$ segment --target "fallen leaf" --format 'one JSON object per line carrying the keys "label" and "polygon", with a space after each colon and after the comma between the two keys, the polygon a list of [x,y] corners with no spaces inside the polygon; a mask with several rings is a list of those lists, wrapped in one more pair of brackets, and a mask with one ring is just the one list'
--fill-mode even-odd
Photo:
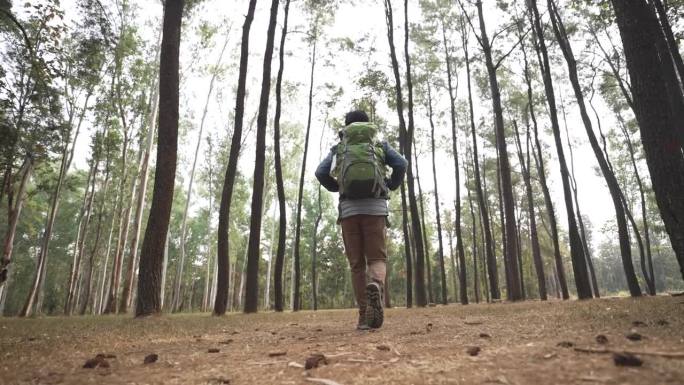
{"label": "fallen leaf", "polygon": [[428,323],[426,326],[426,331],[429,332],[432,330],[433,326],[433,324],[432,323]]}
{"label": "fallen leaf", "polygon": [[642,365],[643,361],[637,357],[629,353],[613,353],[613,360],[616,366],[627,366],[638,367]]}
{"label": "fallen leaf", "polygon": [[569,348],[573,347],[574,345],[574,343],[567,341],[562,341],[557,344],[558,347]]}
{"label": "fallen leaf", "polygon": [[395,363],[399,361],[400,359],[397,357],[395,357],[389,360],[390,363]]}
{"label": "fallen leaf", "polygon": [[549,353],[551,354],[547,354],[542,357],[545,359],[551,359],[557,357],[557,354],[555,353]]}
{"label": "fallen leaf", "polygon": [[485,333],[480,333],[479,336],[481,338],[485,338],[487,339],[492,337],[489,334]]}
{"label": "fallen leaf", "polygon": [[638,333],[633,332],[626,335],[626,338],[632,341],[638,341],[642,340],[642,335],[641,335]]}
{"label": "fallen leaf", "polygon": [[659,326],[665,326],[669,325],[669,322],[663,319],[656,321],[656,324]]}
{"label": "fallen leaf", "polygon": [[304,368],[305,366],[299,363],[293,361],[288,363],[288,367],[299,368]]}
{"label": "fallen leaf", "polygon": [[149,364],[157,362],[158,358],[158,354],[153,354],[155,353],[147,355],[144,359],[144,364]]}
{"label": "fallen leaf", "polygon": [[637,321],[633,321],[632,324],[635,327],[641,327],[646,326],[646,323],[642,322],[643,321],[635,320]]}
{"label": "fallen leaf", "polygon": [[318,332],[322,332],[324,330],[320,328],[319,328],[314,331]]}
{"label": "fallen leaf", "polygon": [[321,363],[326,365],[329,363],[324,355],[319,353],[320,354],[314,354],[307,358],[305,364],[305,369],[309,370],[310,369],[319,367]]}
{"label": "fallen leaf", "polygon": [[220,341],[219,344],[226,344],[226,345],[231,343],[234,341],[231,339],[226,339],[228,340]]}
{"label": "fallen leaf", "polygon": [[596,342],[600,344],[604,344],[608,343],[608,339],[605,335],[601,334],[599,335],[597,335],[595,339],[596,339]]}
{"label": "fallen leaf", "polygon": [[269,352],[268,355],[270,357],[274,357],[283,356],[287,354],[287,352],[285,351],[272,351],[274,352]]}
{"label": "fallen leaf", "polygon": [[208,353],[219,353],[220,351],[220,349],[216,348],[209,348],[208,351]]}
{"label": "fallen leaf", "polygon": [[376,346],[377,349],[383,351],[389,351],[390,349],[390,347],[386,345],[380,345]]}
{"label": "fallen leaf", "polygon": [[466,351],[470,356],[476,356],[480,353],[481,349],[480,347],[476,346],[470,346],[472,347],[468,347]]}

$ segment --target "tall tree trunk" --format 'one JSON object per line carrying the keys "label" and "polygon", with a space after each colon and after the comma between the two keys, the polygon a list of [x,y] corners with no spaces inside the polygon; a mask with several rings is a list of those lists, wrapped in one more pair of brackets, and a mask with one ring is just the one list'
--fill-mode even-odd
{"label": "tall tree trunk", "polygon": [[527,126],[527,133],[526,150],[527,160],[523,155],[522,147],[517,123],[513,120],[513,124],[515,131],[515,136],[518,152],[518,158],[521,166],[523,179],[525,183],[530,232],[530,238],[534,264],[537,277],[539,296],[541,300],[547,300],[547,294],[544,270],[544,264],[542,259],[540,246],[538,237],[536,221],[536,216],[534,204],[534,193],[532,188],[530,172],[530,134],[529,123]]}
{"label": "tall tree trunk", "polygon": [[276,233],[276,214],[275,209],[273,215],[272,221],[273,220],[271,235],[269,241],[269,248],[268,255],[269,257],[267,266],[266,279],[266,285],[264,293],[264,300],[263,307],[266,311],[270,309],[270,296],[271,282],[272,268],[274,257],[273,250],[274,252],[274,244]]}
{"label": "tall tree trunk", "polygon": [[618,112],[618,121],[625,138],[630,155],[630,159],[634,170],[634,174],[639,190],[642,215],[642,225],[644,233],[645,243],[646,260],[647,268],[642,262],[642,269],[647,285],[647,290],[650,295],[656,295],[655,280],[653,268],[651,247],[649,226],[647,216],[647,207],[643,183],[637,166],[635,151],[628,129],[624,123],[622,116]]}
{"label": "tall tree trunk", "polygon": [[[561,294],[561,299],[569,299],[569,295],[564,267],[560,250],[560,243],[558,233],[558,227],[554,208],[546,178],[545,164],[540,143],[538,131],[538,125],[535,112],[535,102],[533,94],[529,65],[525,43],[524,39],[521,39],[521,49],[523,53],[524,63],[524,76],[527,87],[528,105],[529,114],[534,130],[534,144],[532,147],[532,158],[534,158],[538,177],[544,198],[545,205],[549,221],[551,239],[553,244],[555,268],[559,284],[556,288]],[[531,141],[531,139],[528,132],[528,141]],[[529,22],[533,25],[532,17]],[[531,163],[529,167],[531,170]]]}
{"label": "tall tree trunk", "polygon": [[169,253],[169,233],[168,229],[166,235],[165,233],[164,242],[163,257],[161,279],[161,283],[159,288],[160,302],[160,307],[163,311],[165,303],[166,284],[168,267]]}
{"label": "tall tree trunk", "polygon": [[517,240],[514,235],[516,225],[515,221],[514,204],[510,167],[506,142],[500,91],[496,72],[498,68],[494,64],[492,57],[491,48],[485,25],[482,7],[482,2],[478,0],[476,4],[478,11],[480,25],[482,46],[489,77],[490,88],[492,95],[492,102],[495,118],[496,138],[499,160],[498,164],[501,175],[501,179],[505,217],[505,225],[506,233],[511,235],[505,238],[506,251],[505,260],[508,264],[510,271],[510,291],[507,299],[514,301],[522,299],[521,292],[521,284],[519,280],[519,270],[517,254]]}
{"label": "tall tree trunk", "polygon": [[[465,261],[465,255],[462,237],[461,220],[460,172],[457,138],[456,109],[456,99],[455,95],[458,87],[458,78],[456,78],[457,83],[455,89],[453,83],[452,77],[451,60],[444,24],[442,21],[442,33],[447,71],[447,82],[449,95],[452,145],[452,150],[454,161],[455,185],[455,225],[456,243],[459,265],[458,277],[460,293],[460,300],[461,304],[468,304]],[[452,264],[453,262],[453,253],[452,255]]]}
{"label": "tall tree trunk", "polygon": [[[470,189],[467,190],[469,207],[471,216],[472,226],[472,250],[473,270],[472,274],[473,278],[473,289],[476,303],[480,303],[480,290],[477,260],[478,259],[477,246],[477,240],[476,219],[475,212],[473,206],[473,200],[471,196]],[[466,178],[470,180],[470,176],[468,174],[468,167],[466,161]]]}
{"label": "tall tree trunk", "polygon": [[[568,228],[572,262],[578,298],[583,299],[592,298],[591,288],[587,271],[586,261],[573,206],[572,196],[569,179],[569,173],[564,153],[558,120],[558,115],[548,53],[547,51],[536,0],[530,0],[528,4],[533,12],[533,21],[537,44],[538,55],[545,88],[546,95],[559,162],[567,215],[568,219]],[[538,148],[539,153],[542,149]],[[561,269],[558,268],[560,274]]]}
{"label": "tall tree trunk", "polygon": [[142,246],[138,279],[136,317],[162,313],[162,302],[160,295],[165,245],[168,234],[169,223],[173,197],[177,156],[177,147],[179,107],[179,51],[184,0],[167,0],[165,4],[163,31],[160,60],[159,103],[159,127],[155,178],[151,208]]}
{"label": "tall tree trunk", "polygon": [[8,224],[4,241],[2,258],[0,261],[0,290],[4,291],[5,286],[9,273],[9,268],[12,258],[15,234],[25,199],[24,191],[32,174],[34,162],[33,158],[28,154],[24,159],[23,163],[17,175],[22,175],[15,195],[11,190],[8,194]]}
{"label": "tall tree trunk", "polygon": [[554,33],[565,58],[568,68],[568,72],[588,138],[610,192],[616,215],[619,236],[622,261],[630,294],[634,296],[640,296],[641,292],[631,259],[631,247],[629,233],[625,216],[625,211],[620,197],[622,193],[616,178],[603,153],[593,130],[592,123],[587,111],[581,86],[579,80],[576,61],[564,26],[554,0],[548,0],[547,2]]}
{"label": "tall tree trunk", "polygon": [[424,262],[426,254],[423,248],[423,234],[421,230],[418,208],[415,191],[414,183],[413,166],[411,160],[412,145],[415,129],[414,125],[413,102],[413,90],[409,44],[408,0],[404,0],[404,51],[406,67],[406,78],[408,94],[408,102],[407,106],[408,114],[408,127],[405,138],[406,143],[405,148],[406,158],[408,161],[407,174],[408,196],[412,222],[413,234],[416,241],[416,302],[418,306],[423,307],[427,305],[427,299],[425,295],[424,270],[425,270]]}
{"label": "tall tree trunk", "polygon": [[252,194],[250,228],[248,254],[246,290],[246,297],[244,309],[245,313],[258,312],[258,279],[261,239],[261,231],[264,191],[264,175],[266,146],[265,146],[269,99],[271,84],[271,65],[274,47],[275,30],[279,4],[279,0],[273,0],[271,4],[270,18],[267,33],[266,47],[264,56],[262,84],[257,122],[255,167],[253,179],[253,190]]}
{"label": "tall tree trunk", "polygon": [[255,11],[256,0],[250,0],[247,14],[242,29],[242,35],[238,84],[237,88],[234,126],[228,163],[223,186],[219,211],[217,251],[218,269],[217,294],[213,314],[220,316],[225,314],[228,300],[229,276],[230,272],[229,259],[229,235],[230,213],[233,189],[237,170],[237,165],[241,144],[244,113],[244,105],[249,54],[249,35]]}
{"label": "tall tree trunk", "polygon": [[[393,13],[391,4],[391,0],[384,0],[385,17],[392,67],[395,80],[395,92],[399,125],[399,146],[401,154],[406,156],[407,130],[403,111],[404,107],[402,93],[401,79],[394,41],[394,30]],[[402,225],[404,236],[404,243],[406,275],[406,305],[408,309],[413,306],[413,266],[409,231],[407,201],[407,195],[403,182],[401,186],[402,210]],[[410,159],[410,152],[408,154]]]}
{"label": "tall tree trunk", "polygon": [[279,51],[279,68],[277,76],[275,92],[276,100],[274,122],[274,155],[276,182],[279,210],[279,219],[278,244],[276,254],[274,283],[275,305],[275,311],[282,312],[284,308],[283,287],[283,273],[284,259],[285,255],[287,222],[286,217],[286,205],[281,161],[280,142],[280,121],[282,101],[282,82],[284,67],[285,45],[288,28],[289,10],[290,0],[286,0],[284,11],[284,18]]}
{"label": "tall tree trunk", "polygon": [[[77,227],[76,247],[74,250],[74,255],[71,268],[66,300],[64,310],[64,315],[70,315],[73,311],[74,307],[78,304],[78,301],[74,302],[74,295],[77,293],[76,288],[76,284],[80,275],[80,269],[84,245],[87,235],[95,193],[95,188],[99,163],[96,153],[94,152],[91,164],[84,194],[83,204],[79,214],[79,223]],[[86,281],[90,284],[90,278]]]}
{"label": "tall tree trunk", "polygon": [[481,181],[477,142],[477,137],[475,123],[472,92],[471,78],[470,59],[468,47],[467,28],[462,24],[463,39],[462,43],[465,57],[467,78],[470,125],[473,145],[472,149],[474,175],[476,186],[478,203],[484,229],[483,237],[485,242],[485,257],[487,262],[487,266],[489,281],[489,285],[491,289],[491,296],[493,300],[500,299],[500,293],[498,285],[498,276],[496,260],[494,249],[490,222]]}
{"label": "tall tree trunk", "polygon": [[138,187],[135,206],[135,217],[132,230],[133,238],[130,245],[130,255],[127,267],[120,307],[119,312],[127,312],[130,308],[132,304],[135,275],[139,260],[139,253],[138,248],[146,195],[149,172],[149,158],[153,149],[154,139],[156,131],[157,114],[159,103],[159,95],[158,76],[154,82],[152,94],[150,101],[151,108],[148,117],[148,129],[146,145],[138,167]]}
{"label": "tall tree trunk", "polygon": [[430,257],[431,254],[430,245],[427,233],[427,229],[425,220],[424,197],[420,181],[418,164],[417,151],[414,154],[414,159],[416,171],[416,181],[418,188],[418,197],[420,212],[420,224],[424,238],[423,246],[425,251],[425,261],[424,261],[427,279],[427,296],[428,303],[433,303],[435,302],[433,294],[432,273],[432,263]]}
{"label": "tall tree trunk", "polygon": [[[561,106],[563,113],[564,123],[566,136],[570,157],[571,175],[570,173],[570,178],[574,201],[579,225],[580,235],[582,242],[590,275],[593,294],[595,298],[600,298],[600,294],[594,268],[583,218],[581,212],[578,197],[578,188],[575,173],[573,147],[570,140],[565,109],[561,98]],[[605,141],[604,143],[605,154],[609,164],[607,149],[605,149]],[[599,124],[599,132],[601,132],[599,119],[597,121]],[[596,114],[597,120],[598,118],[598,114]],[[641,244],[640,239],[638,244]]]}
{"label": "tall tree trunk", "polygon": [[684,158],[682,154],[684,131],[681,127],[681,115],[684,111],[683,94],[672,83],[675,70],[671,61],[663,50],[664,40],[654,13],[645,0],[610,0],[614,8],[624,47],[627,65],[632,81],[632,88],[635,107],[635,114],[639,123],[642,140],[651,177],[653,188],[662,218],[680,267],[680,272],[684,278],[684,202],[681,198],[681,193],[684,189]]}
{"label": "tall tree trunk", "polygon": [[172,305],[173,311],[179,311],[180,299],[180,290],[186,256],[186,246],[187,220],[192,194],[192,190],[199,152],[201,145],[205,121],[212,95],[216,78],[218,76],[219,68],[224,53],[229,41],[229,37],[227,36],[216,63],[213,69],[212,75],[210,80],[204,107],[201,119],[195,152],[186,195],[186,201],[182,219],[180,243],[180,261],[177,268],[176,276],[173,294],[173,303]]}
{"label": "tall tree trunk", "polygon": [[298,196],[296,214],[295,240],[294,243],[294,280],[293,284],[294,288],[293,311],[301,310],[300,293],[301,268],[300,267],[300,252],[299,248],[301,237],[301,226],[302,204],[304,189],[304,184],[310,132],[312,115],[313,93],[314,77],[315,71],[318,31],[315,29],[312,43],[310,77],[308,103],[308,111],[307,124],[304,147],[304,151],[299,182]]}
{"label": "tall tree trunk", "polygon": [[437,222],[439,262],[441,281],[441,288],[442,304],[447,305],[447,293],[446,274],[444,260],[444,256],[440,210],[439,199],[437,176],[436,171],[435,148],[435,128],[433,118],[431,88],[428,80],[428,113],[431,130],[431,145],[432,165],[434,189],[436,218]]}

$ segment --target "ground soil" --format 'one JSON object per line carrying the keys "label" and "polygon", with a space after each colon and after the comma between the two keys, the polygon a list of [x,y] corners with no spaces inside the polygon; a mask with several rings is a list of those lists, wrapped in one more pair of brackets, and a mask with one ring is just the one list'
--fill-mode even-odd
{"label": "ground soil", "polygon": [[[428,384],[684,384],[684,359],[637,354],[644,364],[639,367],[616,366],[612,354],[579,352],[576,348],[607,349],[620,351],[684,353],[684,297],[659,296],[639,299],[619,298],[584,301],[560,301],[439,306],[420,309],[387,309],[384,327],[374,332],[355,331],[356,313],[352,310],[284,313],[234,314],[219,318],[204,314],[178,315],[139,319],[123,316],[21,319],[0,319],[0,384]],[[307,359],[317,353],[323,354],[328,362],[308,371],[303,368]],[[109,356],[95,361],[96,369],[83,368],[85,363],[99,354]],[[157,362],[144,364],[145,356],[158,355]],[[625,336],[638,333],[642,339],[634,342]],[[597,342],[597,335],[606,336],[607,344]]]}

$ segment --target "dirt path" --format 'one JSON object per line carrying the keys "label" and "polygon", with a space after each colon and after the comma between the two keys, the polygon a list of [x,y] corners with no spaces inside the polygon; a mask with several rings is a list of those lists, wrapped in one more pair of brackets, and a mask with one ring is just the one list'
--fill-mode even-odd
{"label": "dirt path", "polygon": [[[644,361],[642,367],[621,367],[614,364],[612,354],[577,352],[575,348],[582,348],[684,353],[684,303],[682,298],[659,297],[636,299],[605,299],[589,301],[450,306],[421,309],[387,309],[385,326],[376,332],[359,332],[353,329],[357,317],[352,310],[246,315],[239,314],[218,318],[202,314],[173,316],[141,320],[128,317],[13,319],[0,319],[0,384],[315,384],[314,378],[332,380],[332,384],[684,384],[684,359],[638,355]],[[325,355],[329,364],[307,371],[300,366],[315,352]],[[85,362],[100,353],[116,357],[104,358],[106,368],[83,369]],[[143,365],[144,357],[157,353],[158,362]],[[641,340],[633,341],[626,338],[629,333],[639,333]],[[604,335],[609,342],[600,345],[596,340],[597,335]],[[474,347],[481,348],[477,356],[471,356],[467,350]]]}

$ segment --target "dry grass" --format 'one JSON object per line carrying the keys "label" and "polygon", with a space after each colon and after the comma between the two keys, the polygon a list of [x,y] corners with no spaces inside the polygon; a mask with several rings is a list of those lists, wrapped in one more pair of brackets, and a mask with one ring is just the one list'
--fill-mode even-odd
{"label": "dry grass", "polygon": [[[610,354],[585,353],[558,346],[559,342],[570,342],[576,347],[639,351],[684,352],[684,305],[682,298],[664,297],[635,299],[606,299],[587,301],[451,306],[417,309],[387,309],[384,328],[374,332],[354,331],[356,316],[354,310],[341,310],[276,314],[234,315],[218,318],[203,314],[165,316],[140,320],[125,317],[14,319],[0,319],[0,384],[313,384],[312,378],[328,379],[340,384],[651,384],[684,384],[684,360],[642,355],[643,367],[616,367]],[[100,353],[115,355],[105,368],[83,369],[84,362]],[[307,371],[300,367],[312,353],[324,353],[329,364]],[[154,364],[143,365],[144,356],[157,353],[160,359]],[[641,341],[629,341],[624,335],[636,331],[644,337]],[[606,346],[599,345],[594,338],[601,333],[609,339]],[[482,349],[477,356],[470,356],[466,350],[474,345]],[[209,349],[219,349],[219,353],[209,353]]]}

